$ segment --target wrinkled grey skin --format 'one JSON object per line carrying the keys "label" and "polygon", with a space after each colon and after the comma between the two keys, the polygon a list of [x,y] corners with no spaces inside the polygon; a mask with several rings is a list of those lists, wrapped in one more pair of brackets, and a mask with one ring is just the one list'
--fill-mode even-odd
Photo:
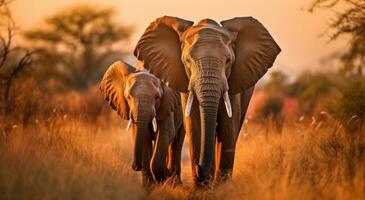
{"label": "wrinkled grey skin", "polygon": [[[135,54],[153,74],[169,83],[171,88],[181,92],[182,102],[184,112],[184,125],[189,138],[190,150],[194,180],[197,185],[209,185],[216,175],[218,180],[225,180],[231,177],[234,161],[236,141],[247,110],[248,105],[253,93],[255,83],[261,78],[272,65],[280,51],[279,47],[261,23],[251,17],[235,18],[221,22],[222,26],[213,20],[207,19],[201,21],[195,25],[189,21],[174,17],[165,16],[157,19],[147,28],[136,46]],[[192,101],[188,101],[188,95],[192,97]]]}
{"label": "wrinkled grey skin", "polygon": [[[174,175],[175,181],[180,182],[181,160],[181,151],[185,133],[182,124],[182,116],[179,95],[174,91],[169,88],[157,78],[146,70],[142,69],[138,70],[128,64],[118,61],[109,67],[101,83],[101,91],[105,98],[124,120],[129,120],[131,126],[134,140],[134,157],[132,169],[136,171],[142,171],[142,181],[144,185],[149,185],[154,181],[159,183]],[[152,122],[155,117],[157,128],[156,132],[153,131],[153,124]]]}

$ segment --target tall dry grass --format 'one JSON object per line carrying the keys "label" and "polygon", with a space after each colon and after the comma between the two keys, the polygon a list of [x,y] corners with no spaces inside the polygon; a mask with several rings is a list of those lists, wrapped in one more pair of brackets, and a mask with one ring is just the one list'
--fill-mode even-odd
{"label": "tall dry grass", "polygon": [[365,199],[365,158],[364,133],[347,133],[337,122],[328,122],[312,125],[308,124],[291,123],[285,125],[281,134],[267,132],[269,129],[263,125],[248,123],[241,134],[237,145],[237,149],[233,180],[227,182],[207,191],[195,191],[191,179],[188,155],[184,152],[183,167],[183,185],[174,188],[168,185],[159,186],[148,190],[141,187],[139,174],[131,171],[132,144],[131,135],[124,132],[119,120],[107,126],[87,123],[80,119],[72,119],[62,116],[55,116],[43,121],[38,121],[27,127],[13,126],[8,132],[2,132],[0,143],[0,199],[147,199],[302,199]]}
{"label": "tall dry grass", "polygon": [[136,175],[130,172],[130,151],[131,145],[127,134],[122,134],[119,128],[102,128],[97,125],[85,123],[80,120],[76,121],[61,117],[49,121],[39,122],[27,127],[14,126],[11,132],[6,133],[1,136],[0,151],[0,199],[120,199],[121,197],[129,199],[141,199],[144,193],[140,187]]}

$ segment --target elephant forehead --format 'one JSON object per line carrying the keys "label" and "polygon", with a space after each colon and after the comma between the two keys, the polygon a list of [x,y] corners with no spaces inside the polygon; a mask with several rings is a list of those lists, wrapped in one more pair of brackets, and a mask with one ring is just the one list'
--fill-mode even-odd
{"label": "elephant forehead", "polygon": [[140,72],[134,73],[133,74],[129,76],[127,82],[130,86],[135,85],[140,85],[140,84],[148,86],[158,86],[159,82],[159,80],[152,74],[148,72],[144,71]]}
{"label": "elephant forehead", "polygon": [[211,19],[207,18],[207,19],[200,20],[197,24],[198,25],[205,25],[212,24],[210,25],[220,26],[217,22]]}
{"label": "elephant forehead", "polygon": [[197,42],[201,40],[223,40],[230,39],[230,33],[226,30],[223,28],[216,25],[209,24],[201,25],[197,25],[192,27],[187,31],[186,31],[184,36],[187,41],[191,41],[188,43],[193,43]]}
{"label": "elephant forehead", "polygon": [[134,100],[138,100],[140,98],[146,99],[147,98],[153,98],[161,93],[160,89],[153,84],[153,83],[147,81],[144,81],[140,82],[135,82],[134,84],[130,86],[126,92],[133,97],[137,99]]}

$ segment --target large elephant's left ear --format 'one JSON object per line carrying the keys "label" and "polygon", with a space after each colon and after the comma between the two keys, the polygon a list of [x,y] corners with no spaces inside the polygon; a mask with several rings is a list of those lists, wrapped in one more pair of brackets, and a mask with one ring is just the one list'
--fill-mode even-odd
{"label": "large elephant's left ear", "polygon": [[134,51],[134,55],[140,60],[144,62],[144,67],[150,70],[150,72],[160,79],[168,83],[170,87],[179,92],[188,92],[188,78],[186,74],[184,66],[181,60],[181,50],[180,35],[188,28],[193,25],[192,21],[185,20],[180,18],[168,16],[165,16],[158,18],[149,25],[139,40]]}
{"label": "large elephant's left ear", "polygon": [[161,83],[161,85],[163,93],[161,99],[160,105],[157,111],[156,119],[158,120],[162,120],[167,118],[171,113],[172,112],[177,108],[179,103],[178,94],[177,92],[167,86],[166,85],[165,83]]}
{"label": "large elephant's left ear", "polygon": [[235,42],[235,61],[232,67],[230,76],[228,80],[229,86],[229,93],[233,94],[238,93],[251,87],[262,77],[273,64],[277,56],[281,50],[280,48],[268,31],[259,21],[251,17],[240,17],[220,22],[224,28],[238,35],[237,36]]}

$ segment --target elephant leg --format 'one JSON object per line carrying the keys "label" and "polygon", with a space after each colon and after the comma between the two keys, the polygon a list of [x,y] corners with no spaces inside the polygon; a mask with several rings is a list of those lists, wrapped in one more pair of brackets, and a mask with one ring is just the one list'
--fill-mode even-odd
{"label": "elephant leg", "polygon": [[145,144],[145,147],[143,151],[143,158],[141,176],[142,174],[142,184],[144,187],[148,187],[152,185],[153,183],[153,179],[152,174],[150,168],[150,162],[152,155],[152,136],[150,131],[148,134],[147,132],[147,136],[144,146]]}
{"label": "elephant leg", "polygon": [[[197,184],[199,183],[199,172],[199,168],[198,168],[200,152],[201,141],[200,120],[200,114],[198,104],[196,99],[194,99],[191,110],[190,116],[188,117],[184,117],[183,122],[184,120],[184,126],[186,133],[189,145],[189,150],[191,161],[192,173],[194,182]],[[182,110],[184,111],[186,107],[186,102],[189,94],[181,93]]]}
{"label": "elephant leg", "polygon": [[161,134],[160,131],[157,135],[154,151],[150,165],[152,174],[155,181],[160,182],[164,181],[168,175],[171,175],[168,173],[167,164],[167,158],[169,143],[167,135]]}
{"label": "elephant leg", "polygon": [[228,118],[225,112],[224,103],[220,102],[219,112],[218,117],[218,124],[217,131],[218,129],[217,154],[217,161],[216,165],[218,169],[216,173],[217,181],[224,181],[231,178],[234,162],[236,143],[240,129],[241,123],[240,95],[233,95],[230,97],[232,108],[232,118]]}
{"label": "elephant leg", "polygon": [[172,141],[171,136],[170,134],[175,131],[174,121],[173,118],[174,118],[173,114],[169,114],[171,115],[165,120],[158,121],[158,125],[159,129],[157,135],[155,144],[153,154],[150,165],[154,180],[158,182],[162,182],[162,181],[166,180],[166,178],[172,175],[172,171],[170,171],[167,167],[167,161],[168,156],[169,146]]}
{"label": "elephant leg", "polygon": [[[220,182],[220,181],[224,181],[231,178],[232,174],[233,166],[234,165],[235,149],[236,145],[235,138],[231,136],[225,138],[220,141],[218,141],[217,146],[217,151],[219,162],[217,159],[217,167],[218,171],[216,173],[217,181]],[[222,134],[226,136],[228,132],[223,132]]]}
{"label": "elephant leg", "polygon": [[183,144],[184,143],[185,133],[183,126],[181,125],[178,130],[174,141],[171,146],[170,144],[169,153],[169,159],[168,168],[174,172],[177,180],[176,181],[177,183],[181,183],[181,156]]}
{"label": "elephant leg", "polygon": [[241,110],[240,127],[241,129],[242,123],[243,125],[247,113],[248,107],[254,91],[255,86],[250,87],[252,88],[246,89],[248,90],[242,92],[240,96],[241,96],[240,101]]}

